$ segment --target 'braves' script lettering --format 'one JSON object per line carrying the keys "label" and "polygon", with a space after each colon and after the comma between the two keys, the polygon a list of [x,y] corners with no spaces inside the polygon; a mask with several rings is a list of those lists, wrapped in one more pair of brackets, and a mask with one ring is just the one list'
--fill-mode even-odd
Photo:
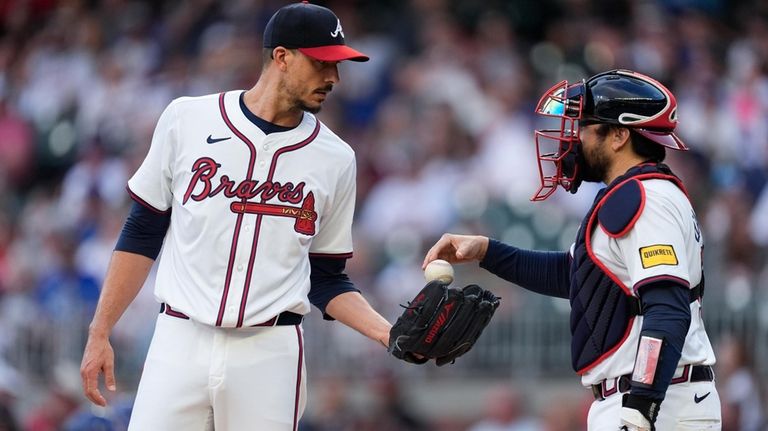
{"label": "'braves' script lettering", "polygon": [[221,165],[211,158],[205,156],[195,161],[191,170],[193,174],[183,199],[185,205],[190,198],[195,201],[201,201],[207,198],[213,197],[221,193],[228,198],[236,198],[249,200],[259,196],[264,203],[275,197],[280,201],[295,204],[302,202],[304,198],[303,190],[306,183],[302,182],[295,185],[291,182],[282,183],[273,181],[244,180],[238,183],[223,174],[216,182],[215,177]]}

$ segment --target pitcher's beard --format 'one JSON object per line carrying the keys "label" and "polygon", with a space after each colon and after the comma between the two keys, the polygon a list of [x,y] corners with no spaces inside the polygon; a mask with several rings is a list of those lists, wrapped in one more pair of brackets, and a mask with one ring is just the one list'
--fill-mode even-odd
{"label": "pitcher's beard", "polygon": [[316,114],[320,112],[323,104],[319,103],[314,106],[310,106],[307,102],[303,100],[299,92],[287,86],[286,84],[282,83],[281,88],[285,93],[286,96],[291,103],[290,104],[291,108],[299,110],[305,112]]}
{"label": "pitcher's beard", "polygon": [[303,102],[298,102],[300,103],[296,106],[303,111],[308,112],[314,114],[316,114],[320,112],[322,108],[322,105],[318,105],[314,107],[309,106]]}
{"label": "pitcher's beard", "polygon": [[[316,114],[320,112],[322,108],[322,102],[316,102],[315,101],[316,105],[309,105],[309,103],[296,94],[293,98],[294,100],[293,105],[300,110],[314,114]],[[328,92],[332,91],[332,86],[327,86],[324,90]],[[313,96],[315,93],[312,93]]]}
{"label": "pitcher's beard", "polygon": [[306,102],[299,97],[294,95],[293,100],[291,105],[296,109],[314,114],[321,112],[322,105],[318,104],[314,106],[311,106]]}

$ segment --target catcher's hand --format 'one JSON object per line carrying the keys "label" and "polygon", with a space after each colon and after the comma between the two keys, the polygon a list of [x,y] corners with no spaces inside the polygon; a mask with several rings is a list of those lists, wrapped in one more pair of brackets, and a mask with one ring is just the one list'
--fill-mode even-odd
{"label": "catcher's hand", "polygon": [[454,362],[456,358],[470,350],[490,320],[499,304],[499,298],[492,293],[476,285],[469,285],[460,290],[449,288],[447,284],[437,280],[428,283],[409,304],[390,331],[389,351],[396,357],[405,361],[420,364],[434,358],[438,366]]}
{"label": "catcher's hand", "polygon": [[655,422],[659,411],[660,401],[651,399],[641,396],[629,393],[622,396],[622,406],[620,418],[621,422],[619,431],[655,431]]}

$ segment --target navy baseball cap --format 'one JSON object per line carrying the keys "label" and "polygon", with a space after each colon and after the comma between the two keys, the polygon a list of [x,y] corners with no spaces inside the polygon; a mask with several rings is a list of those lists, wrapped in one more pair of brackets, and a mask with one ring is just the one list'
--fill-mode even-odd
{"label": "navy baseball cap", "polygon": [[343,30],[339,19],[330,9],[304,1],[285,6],[280,9],[271,17],[264,31],[263,42],[264,48],[274,48],[280,46],[290,49],[297,49],[304,54],[317,60],[324,61],[339,61],[348,60],[361,62],[368,61],[369,57],[345,44]]}

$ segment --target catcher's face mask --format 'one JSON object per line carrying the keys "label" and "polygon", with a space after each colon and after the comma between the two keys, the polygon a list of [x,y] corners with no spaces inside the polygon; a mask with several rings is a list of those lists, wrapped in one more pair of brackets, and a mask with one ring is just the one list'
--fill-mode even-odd
{"label": "catcher's face mask", "polygon": [[532,199],[537,201],[546,199],[555,191],[558,185],[574,194],[583,180],[582,175],[586,165],[581,151],[580,128],[589,124],[604,123],[629,128],[651,141],[670,149],[684,151],[689,149],[674,132],[677,125],[677,104],[673,95],[664,85],[645,75],[627,70],[611,70],[573,84],[563,81],[548,90],[541,98],[535,111],[547,121],[554,122],[553,128],[536,130],[535,135],[537,149],[541,186]]}
{"label": "catcher's face mask", "polygon": [[579,126],[582,116],[584,104],[585,86],[584,81],[570,85],[564,80],[551,88],[541,97],[536,108],[536,113],[559,123],[559,128],[537,129],[535,133],[535,137],[541,186],[531,200],[536,201],[544,200],[554,193],[558,185],[562,186],[565,190],[575,193],[581,182],[579,175],[579,166],[581,157],[581,147]]}

